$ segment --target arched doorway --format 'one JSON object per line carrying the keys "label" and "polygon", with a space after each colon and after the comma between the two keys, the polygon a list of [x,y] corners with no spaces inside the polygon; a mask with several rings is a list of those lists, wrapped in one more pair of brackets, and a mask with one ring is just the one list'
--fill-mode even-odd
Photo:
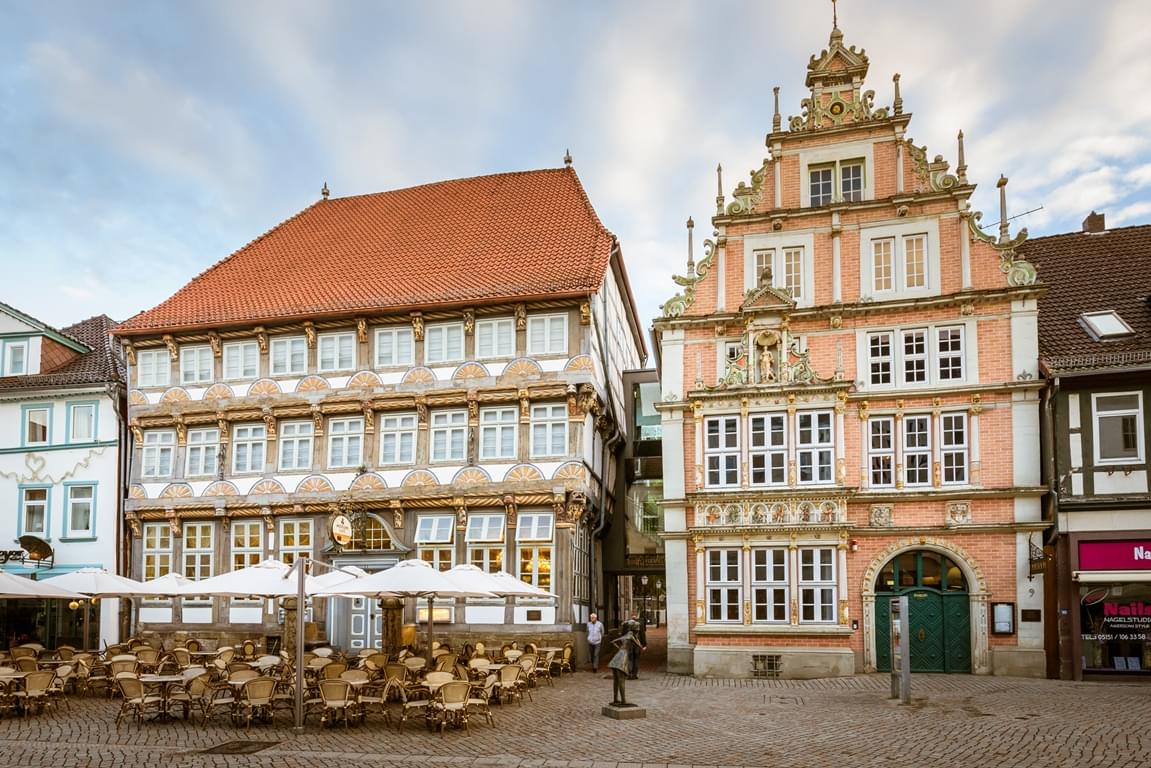
{"label": "arched doorway", "polygon": [[[377,600],[363,597],[329,598],[329,639],[332,643],[354,651],[383,648],[386,641],[385,615]],[[353,520],[353,533],[351,541],[332,557],[332,565],[337,567],[356,566],[371,573],[392,567],[402,559],[403,553],[397,545],[392,530],[383,519],[374,513],[364,512]]]}
{"label": "arched doorway", "polygon": [[925,549],[917,549],[900,553],[887,562],[876,577],[873,587],[875,596],[876,666],[879,671],[889,671],[891,667],[890,645],[887,640],[890,612],[890,598],[908,595],[908,627],[910,636],[912,672],[971,673],[971,610],[969,585],[961,568],[951,559],[942,553]]}

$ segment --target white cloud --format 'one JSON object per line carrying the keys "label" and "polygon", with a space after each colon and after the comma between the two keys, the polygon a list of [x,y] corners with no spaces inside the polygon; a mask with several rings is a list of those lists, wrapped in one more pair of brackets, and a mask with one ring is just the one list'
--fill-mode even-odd
{"label": "white cloud", "polygon": [[1151,217],[1151,201],[1141,201],[1126,206],[1112,213],[1107,215],[1107,224],[1108,228],[1126,225],[1129,223],[1141,223],[1149,217]]}

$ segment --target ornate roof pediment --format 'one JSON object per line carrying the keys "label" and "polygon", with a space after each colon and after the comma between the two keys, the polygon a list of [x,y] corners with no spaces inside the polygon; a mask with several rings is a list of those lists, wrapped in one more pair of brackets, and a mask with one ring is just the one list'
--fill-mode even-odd
{"label": "ornate roof pediment", "polygon": [[818,57],[813,55],[808,63],[808,73],[805,82],[808,88],[824,85],[840,83],[851,83],[854,77],[862,81],[866,75],[869,67],[869,61],[863,49],[856,50],[855,46],[847,47],[843,45],[843,33],[837,28],[833,28],[829,42],[829,47],[821,52]]}
{"label": "ornate roof pediment", "polygon": [[795,301],[787,290],[774,287],[770,284],[769,278],[762,281],[759,287],[749,290],[740,306],[739,312],[744,313],[774,312],[785,313],[790,312],[796,305]]}

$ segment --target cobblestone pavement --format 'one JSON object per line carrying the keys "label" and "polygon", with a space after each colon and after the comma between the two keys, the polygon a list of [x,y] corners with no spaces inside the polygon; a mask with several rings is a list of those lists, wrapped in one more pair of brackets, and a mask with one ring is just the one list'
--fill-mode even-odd
{"label": "cobblestone pavement", "polygon": [[[298,737],[282,714],[275,724],[236,728],[221,720],[206,727],[182,722],[113,725],[119,701],[73,698],[69,709],[23,718],[0,719],[0,751],[7,766],[184,768],[225,765],[246,768],[441,766],[530,768],[670,768],[689,765],[790,767],[943,765],[970,768],[985,766],[1115,766],[1151,768],[1151,686],[932,675],[915,675],[913,705],[903,707],[886,700],[887,677],[878,675],[816,681],[706,680],[648,673],[628,687],[629,698],[647,707],[647,720],[617,721],[600,716],[600,705],[610,698],[610,681],[583,671],[534,692],[534,702],[495,707],[496,728],[474,723],[470,735],[450,730],[443,738],[409,722],[401,734],[377,720],[360,727],[323,729],[314,718]],[[276,743],[252,755],[207,755],[201,751],[236,739]]]}

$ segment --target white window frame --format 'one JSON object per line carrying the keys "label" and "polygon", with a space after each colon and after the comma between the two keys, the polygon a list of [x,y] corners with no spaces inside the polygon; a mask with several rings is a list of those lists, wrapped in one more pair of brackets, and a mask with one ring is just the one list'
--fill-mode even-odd
{"label": "white window frame", "polygon": [[[328,333],[317,335],[317,371],[323,373],[355,370],[357,363],[357,352],[358,344],[355,331],[350,332]],[[325,357],[331,358],[325,361]]]}
{"label": "white window frame", "polygon": [[257,379],[260,374],[260,353],[258,341],[240,341],[224,343],[222,350],[223,366],[223,381],[239,381]]}
{"label": "white window frame", "polygon": [[[416,456],[418,425],[417,415],[413,413],[389,413],[378,418],[378,432],[380,444],[379,464],[384,465],[410,465],[414,463]],[[405,446],[408,456],[404,456]]]}
{"label": "white window frame", "polygon": [[[465,340],[463,323],[459,322],[430,324],[425,327],[424,344],[424,358],[426,365],[445,364],[462,362],[465,358]],[[458,353],[452,355],[451,344],[454,336],[458,341]]]}
{"label": "white window frame", "polygon": [[[43,405],[45,406],[26,407],[22,409],[23,447],[46,446],[51,444],[52,436],[53,409],[51,405]],[[30,427],[32,414],[41,412],[45,414],[45,420],[44,429],[45,435],[43,440],[32,440]]]}
{"label": "white window frame", "polygon": [[[230,545],[231,570],[236,570],[256,565],[263,561],[264,542],[263,523],[260,519],[254,520],[235,520],[230,523],[228,534]],[[252,545],[253,540],[257,543]]]}
{"label": "white window frame", "polygon": [[164,576],[172,571],[172,534],[170,525],[166,522],[149,523],[143,524],[142,539],[142,576],[146,581]]}
{"label": "white window frame", "polygon": [[220,440],[220,432],[218,428],[196,428],[188,430],[186,436],[185,477],[189,478],[198,477],[209,477],[215,475],[219,472]]}
{"label": "white window frame", "polygon": [[[29,534],[47,538],[50,524],[52,488],[48,486],[39,485],[30,487],[21,487],[20,492],[19,531],[22,535]],[[28,512],[30,506],[40,507],[42,523],[40,527],[34,528],[28,525]],[[43,493],[44,498],[30,501],[28,493]]]}
{"label": "white window frame", "polygon": [[[934,327],[934,335],[936,354],[936,372],[937,378],[940,383],[964,382],[966,378],[966,353],[965,326],[961,325],[949,325]],[[944,352],[945,334],[948,338],[948,350]],[[951,347],[958,339],[958,349]],[[944,377],[944,370],[949,371],[948,375]],[[956,373],[955,360],[959,364]]]}
{"label": "white window frame", "polygon": [[[876,238],[871,241],[872,291],[877,294],[892,293],[896,288],[896,272],[895,237],[886,237],[884,238]],[[880,260],[881,256],[886,260],[881,269]],[[882,246],[884,253],[879,252]]]}
{"label": "white window frame", "polygon": [[[567,325],[568,317],[566,313],[529,316],[527,322],[527,354],[536,356],[563,355],[567,354],[568,348],[568,329]],[[537,329],[542,326],[542,339],[536,339]],[[556,332],[555,328],[558,323],[560,331]]]}
{"label": "white window frame", "polygon": [[940,416],[939,439],[941,459],[941,484],[946,485],[967,485],[970,481],[969,440],[969,426],[966,412],[942,412]]}
{"label": "white window frame", "polygon": [[327,465],[329,469],[358,467],[364,464],[363,448],[364,444],[364,421],[363,416],[333,418],[329,419],[328,428],[328,440]]}
{"label": "white window frame", "polygon": [[[796,449],[797,483],[801,485],[815,485],[833,483],[835,479],[836,441],[836,428],[834,412],[821,410],[796,412]],[[825,419],[827,423],[828,440],[819,440],[820,423]],[[811,418],[811,425],[808,431],[810,439],[804,440],[804,418]],[[805,459],[809,464],[811,471],[811,479],[804,480]],[[826,468],[826,477],[821,476]]]}
{"label": "white window frame", "polygon": [[742,575],[744,566],[741,549],[737,547],[721,548],[706,549],[706,624],[742,624],[743,582]]}
{"label": "white window frame", "polygon": [[[65,536],[72,538],[95,538],[95,521],[97,484],[78,482],[65,485],[64,513],[65,517],[64,522]],[[74,527],[74,515],[78,507],[82,509],[86,505],[87,509],[88,525],[84,527]],[[85,488],[90,495],[86,498],[77,498],[76,492]]]}
{"label": "white window frame", "polygon": [[[828,206],[836,202],[835,188],[836,184],[836,171],[834,163],[821,163],[807,167],[807,175],[808,203],[810,207],[823,207]],[[817,173],[819,177],[817,181],[816,177]]]}
{"label": "white window frame", "polygon": [[[231,447],[233,474],[247,474],[264,473],[267,460],[267,439],[266,426],[262,423],[234,424]],[[255,446],[259,446],[259,462],[255,461]],[[241,454],[245,459],[244,465],[240,464]],[[240,446],[244,446],[247,450],[242,452]]]}
{"label": "white window frame", "polygon": [[180,379],[181,385],[194,385],[211,383],[214,379],[214,360],[211,347],[207,345],[193,345],[179,347]]}
{"label": "white window frame", "polygon": [[876,386],[885,387],[893,385],[895,378],[895,335],[893,331],[881,331],[869,332],[866,337],[868,368],[868,386]]}
{"label": "white window frame", "polygon": [[568,416],[566,404],[548,404],[532,404],[530,412],[531,458],[543,458],[568,455]]}
{"label": "white window frame", "polygon": [[[866,167],[866,162],[864,158],[858,157],[838,161],[837,168],[837,187],[840,202],[858,202],[863,201],[867,190]],[[848,186],[849,174],[844,171],[851,168],[858,168],[858,190],[854,185]]]}
{"label": "white window frame", "polygon": [[[928,384],[930,380],[930,357],[929,330],[925,328],[911,328],[899,330],[900,378],[903,384],[922,385]],[[909,342],[912,348],[917,351],[909,351]]]}
{"label": "white window frame", "polygon": [[451,545],[453,541],[456,517],[450,514],[427,514],[417,516],[414,542],[418,545]]}
{"label": "white window frame", "polygon": [[[467,456],[468,428],[467,410],[443,410],[431,412],[429,419],[430,462],[458,462],[465,461]],[[453,450],[453,441],[457,433],[460,437],[459,450]],[[443,442],[442,448],[436,444],[442,438]]]}
{"label": "white window frame", "polygon": [[[269,367],[270,375],[275,376],[304,375],[308,370],[308,349],[306,336],[283,336],[270,339],[269,349]],[[283,349],[284,358],[282,366],[277,364],[278,349]],[[293,365],[293,357],[302,357],[301,365]]]}
{"label": "white window frame", "polygon": [[777,413],[754,414],[749,417],[749,484],[753,486],[786,486],[788,481],[787,473],[788,463],[787,414],[783,412]]}
{"label": "white window frame", "polygon": [[[315,431],[313,422],[306,420],[282,421],[278,426],[278,450],[277,465],[280,471],[288,472],[303,471],[309,471],[313,468]],[[290,462],[285,461],[290,454],[294,461]],[[288,446],[292,446],[289,453]]]}
{"label": "white window frame", "polygon": [[[19,341],[10,341],[3,344],[4,357],[3,362],[3,370],[1,375],[8,376],[27,375],[29,366],[29,352],[30,344],[26,339]],[[17,350],[21,353],[19,366],[15,364],[14,360]]]}
{"label": "white window frame", "polygon": [[[870,188],[867,177],[867,158],[860,156],[847,157],[810,163],[806,165],[807,207],[824,207],[844,202],[859,202],[869,198]],[[858,191],[852,189],[850,194],[845,194],[846,179],[844,168],[860,168]],[[815,194],[815,183],[814,176],[817,172],[827,177],[825,181],[822,177],[819,182],[820,186],[827,186],[826,200],[821,188],[819,196]]]}
{"label": "white window frame", "polygon": [[[97,438],[96,429],[98,404],[94,402],[68,403],[68,443],[80,444],[94,442]],[[88,437],[77,437],[77,424],[88,423]],[[85,412],[89,415],[84,420],[76,417],[80,414]]]}
{"label": "white window frame", "polygon": [[704,454],[705,486],[711,488],[731,488],[740,486],[740,466],[741,436],[740,417],[736,415],[718,415],[707,417],[704,422]]}
{"label": "white window frame", "polygon": [[789,550],[785,547],[756,547],[751,550],[751,599],[753,624],[788,624],[790,619]]}
{"label": "white window frame", "polygon": [[[196,522],[184,521],[181,538],[182,546],[182,575],[193,581],[199,581],[214,576],[214,563],[215,527],[214,522]],[[210,598],[202,598],[184,597],[184,603],[210,601]],[[195,534],[196,546],[190,546],[189,542]],[[206,532],[207,545],[203,544]]]}
{"label": "white window frame", "polygon": [[[554,514],[549,511],[520,511],[517,516],[516,546],[516,573],[522,581],[550,591],[555,563],[553,541],[555,531],[554,524]],[[546,570],[541,566],[545,559],[548,565]]]}
{"label": "white window frame", "polygon": [[[148,479],[170,478],[173,472],[176,443],[176,436],[174,430],[148,430],[143,433],[143,444],[141,448],[141,477]],[[166,461],[166,472],[164,470]]]}
{"label": "white window frame", "polygon": [[758,286],[762,282],[764,270],[770,269],[774,280],[775,268],[775,248],[760,248],[753,251],[754,267],[754,285]]}
{"label": "white window frame", "polygon": [[517,516],[516,542],[552,542],[554,535],[554,514],[549,511],[520,511]]}
{"label": "white window frame", "polygon": [[781,248],[781,287],[798,303],[803,301],[807,298],[806,263],[807,259],[806,250],[803,246],[796,245]]}
{"label": "white window frame", "polygon": [[868,488],[890,488],[896,486],[896,449],[895,418],[888,416],[874,416],[869,419],[866,437],[868,458]]}
{"label": "white window frame", "polygon": [[[1093,443],[1093,459],[1096,466],[1143,464],[1145,460],[1143,398],[1141,390],[1120,392],[1092,393]],[[1121,417],[1135,416],[1137,457],[1103,458],[1101,450],[1101,419]],[[1137,408],[1125,408],[1100,411],[1099,400],[1126,396],[1137,396]]]}
{"label": "white window frame", "polygon": [[[888,390],[904,387],[915,388],[948,387],[978,379],[978,361],[976,351],[972,346],[975,342],[974,324],[969,322],[860,330],[857,335],[857,361],[861,386],[869,389]],[[890,338],[890,345],[886,347],[888,353],[876,354],[873,342]],[[890,368],[890,379],[884,377],[884,372]]]}
{"label": "white window frame", "polygon": [[469,543],[503,543],[505,539],[506,516],[501,513],[473,513],[468,513],[465,541]]}
{"label": "white window frame", "polygon": [[414,344],[412,328],[408,326],[388,326],[375,329],[375,368],[406,367],[414,364]]}
{"label": "white window frame", "polygon": [[[477,321],[475,325],[475,360],[496,359],[504,359],[514,357],[516,344],[516,330],[513,318],[492,318]],[[489,349],[484,350],[485,344]]]}
{"label": "white window frame", "polygon": [[[903,471],[902,484],[906,487],[926,487],[932,485],[932,417],[928,414],[907,414],[902,420],[901,440]],[[925,443],[921,445],[917,440],[914,446],[909,436],[913,434],[921,436]],[[917,458],[914,467],[912,461],[913,457]],[[922,430],[915,426],[924,425]],[[916,476],[912,481],[914,471]]]}
{"label": "white window frame", "polygon": [[799,552],[799,603],[800,613],[798,619],[800,624],[835,624],[838,604],[836,564],[836,550],[832,547],[800,547]]}
{"label": "white window frame", "polygon": [[[930,267],[929,237],[926,231],[904,235],[900,239],[900,252],[899,256],[900,274],[899,284],[904,291],[908,292],[925,291],[931,286]],[[922,241],[922,249],[920,253],[922,260],[921,268],[922,272],[921,276],[922,280],[921,284],[911,284],[912,272],[909,262],[910,253],[909,244],[915,241]]]}
{"label": "white window frame", "polygon": [[[314,520],[306,518],[293,518],[279,520],[277,543],[279,547],[278,553],[280,561],[290,565],[300,556],[311,556],[313,552],[314,536]],[[306,535],[307,543],[299,543]],[[288,543],[290,538],[292,543]]]}
{"label": "white window frame", "polygon": [[171,367],[170,354],[163,348],[158,350],[136,350],[136,373],[137,387],[142,388],[170,386],[171,378]]}
{"label": "white window frame", "polygon": [[480,408],[479,417],[479,456],[481,460],[500,461],[510,460],[514,461],[517,457],[519,424],[518,419],[518,408],[514,407]]}

